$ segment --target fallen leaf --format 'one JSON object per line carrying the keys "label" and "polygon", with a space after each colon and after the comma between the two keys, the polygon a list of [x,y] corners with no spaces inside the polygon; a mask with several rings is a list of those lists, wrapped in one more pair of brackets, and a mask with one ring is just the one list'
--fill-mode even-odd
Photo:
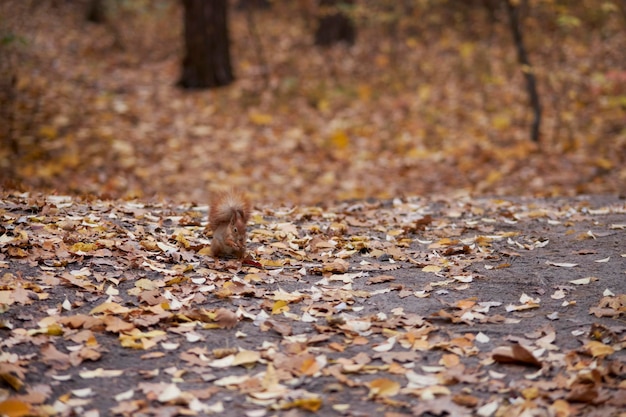
{"label": "fallen leaf", "polygon": [[0,415],[11,417],[20,417],[24,416],[31,415],[31,410],[30,405],[21,401],[10,398],[0,402]]}
{"label": "fallen leaf", "polygon": [[385,378],[379,378],[371,381],[368,384],[370,390],[369,395],[371,397],[391,397],[397,395],[400,391],[400,385],[398,382]]}
{"label": "fallen leaf", "polygon": [[544,262],[548,265],[555,266],[559,267],[570,268],[578,266],[578,264],[574,263],[556,262],[548,261]]}
{"label": "fallen leaf", "polygon": [[492,357],[496,362],[507,363],[516,363],[536,366],[537,367],[541,367],[542,365],[528,349],[519,344],[517,344],[510,346],[502,346],[495,348],[492,352]]}

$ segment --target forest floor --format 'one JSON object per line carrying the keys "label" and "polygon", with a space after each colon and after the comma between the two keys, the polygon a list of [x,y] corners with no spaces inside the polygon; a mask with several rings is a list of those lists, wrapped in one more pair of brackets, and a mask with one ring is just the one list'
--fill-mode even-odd
{"label": "forest floor", "polygon": [[[495,20],[473,2],[453,7],[424,1],[409,14],[406,10],[362,15],[356,45],[320,49],[311,44],[314,15],[299,2],[274,2],[270,11],[254,12],[259,34],[251,30],[245,12],[234,10],[230,19],[236,84],[216,90],[189,92],[176,88],[183,48],[180,1],[113,2],[112,19],[102,26],[85,21],[85,1],[0,1],[0,185],[0,415],[163,416],[185,415],[264,416],[342,416],[477,415],[624,416],[626,382],[625,327],[626,132],[624,122],[626,95],[626,34],[618,6],[545,2],[524,14],[525,37],[538,82],[544,110],[540,144],[529,142],[529,113],[524,82],[503,13],[496,11]],[[211,237],[204,234],[208,198],[213,191],[230,185],[244,190],[254,202],[247,247],[256,264],[216,261],[207,254]]]}
{"label": "forest floor", "polygon": [[0,415],[163,416],[193,415],[250,416],[298,416],[312,413],[327,416],[479,415],[624,416],[626,381],[626,295],[623,288],[626,271],[626,202],[615,198],[500,199],[440,198],[348,203],[331,207],[257,208],[251,219],[249,251],[256,265],[217,261],[207,255],[206,207],[79,199],[61,196],[3,194],[0,205]]}

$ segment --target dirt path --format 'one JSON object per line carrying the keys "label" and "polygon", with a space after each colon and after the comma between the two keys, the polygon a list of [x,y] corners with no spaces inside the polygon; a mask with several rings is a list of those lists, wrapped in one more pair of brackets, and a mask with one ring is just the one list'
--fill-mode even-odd
{"label": "dirt path", "polygon": [[610,197],[542,200],[474,199],[448,197],[369,203],[358,201],[324,209],[317,207],[258,207],[249,226],[251,255],[265,268],[241,267],[235,263],[215,262],[206,254],[210,240],[202,234],[207,208],[119,201],[83,201],[66,197],[5,194],[0,198],[0,415],[164,416],[185,415],[259,416],[299,416],[316,412],[323,416],[502,415],[621,416],[626,402],[625,312],[626,308],[626,202]]}

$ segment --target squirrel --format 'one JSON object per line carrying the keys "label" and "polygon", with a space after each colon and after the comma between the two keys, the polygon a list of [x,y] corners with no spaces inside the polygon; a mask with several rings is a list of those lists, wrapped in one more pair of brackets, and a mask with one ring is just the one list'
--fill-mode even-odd
{"label": "squirrel", "polygon": [[211,198],[209,210],[209,224],[213,234],[213,238],[211,244],[211,252],[214,258],[232,258],[243,259],[246,254],[246,249],[245,245],[247,237],[247,232],[246,228],[250,215],[250,201],[245,195],[235,190],[217,193]]}

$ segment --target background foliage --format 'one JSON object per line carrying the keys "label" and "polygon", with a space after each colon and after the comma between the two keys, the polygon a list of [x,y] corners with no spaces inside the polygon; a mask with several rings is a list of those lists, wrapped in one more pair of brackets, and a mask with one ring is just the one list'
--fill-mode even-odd
{"label": "background foliage", "polygon": [[250,30],[248,11],[233,8],[230,18],[233,58],[237,80],[232,86],[212,91],[187,93],[176,88],[182,51],[182,10],[178,1],[107,0],[107,23],[99,25],[86,21],[87,2],[45,1],[4,1],[0,6],[1,67],[3,138],[0,153],[0,171],[6,186],[115,197],[163,197],[179,201],[205,200],[210,190],[228,185],[245,188],[259,201],[311,203],[338,199],[433,194],[459,189],[477,195],[571,195],[579,193],[623,193],[626,180],[626,15],[617,1],[586,0],[578,1],[529,0],[521,3],[524,35],[539,84],[544,116],[539,147],[528,140],[530,117],[523,77],[517,61],[505,13],[499,2],[426,0],[414,1],[361,1],[347,11],[358,26],[357,44],[321,49],[312,45],[316,11],[314,1],[274,1],[270,9],[253,12],[257,32]]}

